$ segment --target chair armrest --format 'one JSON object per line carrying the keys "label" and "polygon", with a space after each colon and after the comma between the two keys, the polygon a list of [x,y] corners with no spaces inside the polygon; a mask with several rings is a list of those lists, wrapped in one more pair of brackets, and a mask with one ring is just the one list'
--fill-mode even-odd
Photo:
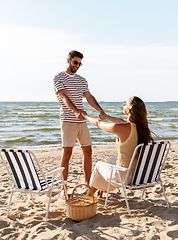
{"label": "chair armrest", "polygon": [[64,169],[64,167],[59,167],[61,168],[58,168],[49,172],[48,172],[43,175],[52,175],[58,172],[62,172]]}
{"label": "chair armrest", "polygon": [[123,172],[128,171],[128,168],[121,167],[116,165],[112,165],[111,168],[112,169],[116,169],[120,171],[125,171]]}

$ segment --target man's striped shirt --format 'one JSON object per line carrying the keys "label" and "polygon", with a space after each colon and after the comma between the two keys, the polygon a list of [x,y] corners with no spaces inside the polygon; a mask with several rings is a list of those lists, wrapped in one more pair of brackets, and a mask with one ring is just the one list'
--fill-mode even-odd
{"label": "man's striped shirt", "polygon": [[84,110],[83,104],[82,102],[82,98],[84,98],[84,93],[88,91],[89,91],[88,86],[86,79],[77,74],[71,75],[70,75],[64,71],[60,73],[59,73],[54,77],[53,82],[53,86],[59,102],[60,104],[60,113],[61,121],[74,122],[85,122],[85,121],[77,119],[75,115],[63,102],[59,95],[57,95],[57,92],[61,90],[66,90],[67,94],[67,95],[76,107],[77,109]]}

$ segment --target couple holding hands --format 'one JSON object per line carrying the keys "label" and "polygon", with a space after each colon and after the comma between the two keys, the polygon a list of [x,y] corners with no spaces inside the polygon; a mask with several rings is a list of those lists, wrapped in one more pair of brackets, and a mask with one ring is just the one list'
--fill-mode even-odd
{"label": "couple holding hands", "polygon": [[[85,177],[85,183],[89,185],[94,192],[98,189],[98,194],[100,198],[103,191],[107,191],[110,171],[110,164],[117,165],[123,167],[128,167],[134,150],[137,145],[141,143],[147,143],[153,141],[150,130],[148,126],[147,113],[145,104],[139,97],[133,96],[123,103],[123,109],[124,113],[127,117],[127,121],[120,118],[110,116],[106,114],[98,103],[94,96],[90,93],[86,79],[76,73],[82,64],[83,54],[73,50],[69,52],[67,59],[68,66],[66,71],[56,74],[53,80],[53,86],[59,102],[60,106],[61,131],[62,139],[62,145],[63,151],[60,166],[65,168],[63,172],[64,180],[67,180],[69,161],[71,157],[73,148],[75,145],[77,139],[80,143],[83,154],[83,165]],[[118,158],[109,158],[107,162],[98,161],[91,175],[92,165],[92,143],[89,131],[86,122],[86,120],[105,131],[116,135],[116,147],[118,151]],[[99,112],[99,119],[88,116],[84,109],[82,100],[85,97],[88,103]],[[135,167],[136,167],[137,159],[135,159],[133,166],[129,174],[129,178],[127,184],[131,182]],[[121,181],[116,171],[113,176],[115,181]],[[123,171],[121,177],[125,180],[125,174]],[[89,189],[86,195],[93,195]],[[111,186],[111,190],[115,190],[115,186]],[[105,122],[101,120],[108,120],[111,122]]]}

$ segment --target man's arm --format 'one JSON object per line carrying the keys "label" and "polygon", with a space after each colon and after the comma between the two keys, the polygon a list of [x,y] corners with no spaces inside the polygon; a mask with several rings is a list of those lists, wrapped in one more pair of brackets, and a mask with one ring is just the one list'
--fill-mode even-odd
{"label": "man's arm", "polygon": [[76,107],[67,95],[66,92],[66,90],[61,90],[57,92],[57,96],[58,94],[62,100],[67,107],[72,111],[73,111],[73,112],[79,120],[84,120],[84,118],[82,114],[83,111],[76,108]]}
{"label": "man's arm", "polygon": [[104,114],[104,112],[100,105],[98,103],[94,96],[88,91],[84,93],[84,95],[86,98],[88,103],[100,113],[100,115]]}

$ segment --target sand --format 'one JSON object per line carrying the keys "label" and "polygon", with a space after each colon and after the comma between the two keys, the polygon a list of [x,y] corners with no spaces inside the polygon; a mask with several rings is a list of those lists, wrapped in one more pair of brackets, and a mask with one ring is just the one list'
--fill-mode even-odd
{"label": "sand", "polygon": [[[128,192],[130,206],[132,214],[131,216],[128,214],[122,192],[115,191],[111,193],[108,203],[108,208],[104,208],[105,193],[98,203],[97,214],[93,217],[80,222],[76,222],[66,217],[66,205],[65,201],[54,194],[50,207],[49,218],[47,223],[44,222],[46,210],[46,204],[48,199],[46,195],[36,195],[35,200],[38,205],[34,207],[30,199],[29,195],[14,193],[13,198],[13,202],[10,209],[10,218],[7,217],[7,205],[9,200],[11,183],[4,167],[1,162],[0,185],[0,239],[68,239],[75,239],[80,240],[97,239],[101,240],[108,239],[150,239],[154,240],[161,239],[167,240],[172,239],[178,239],[178,143],[173,143],[169,152],[168,159],[162,174],[167,195],[171,208],[167,208],[162,192],[159,185],[148,189],[147,188],[146,197],[140,204],[139,197],[142,194],[140,190]],[[82,165],[82,153],[80,148],[75,148],[70,163],[68,193],[71,194],[73,189],[77,184],[84,183],[84,177]],[[59,166],[60,159],[62,150],[53,149],[51,150],[37,150],[33,151],[38,158],[44,170],[49,171]],[[112,156],[116,157],[117,153],[114,146],[103,147],[103,146],[93,147],[93,167],[98,160],[106,161],[108,157]],[[83,188],[78,188],[76,194],[81,194],[87,190]]]}

